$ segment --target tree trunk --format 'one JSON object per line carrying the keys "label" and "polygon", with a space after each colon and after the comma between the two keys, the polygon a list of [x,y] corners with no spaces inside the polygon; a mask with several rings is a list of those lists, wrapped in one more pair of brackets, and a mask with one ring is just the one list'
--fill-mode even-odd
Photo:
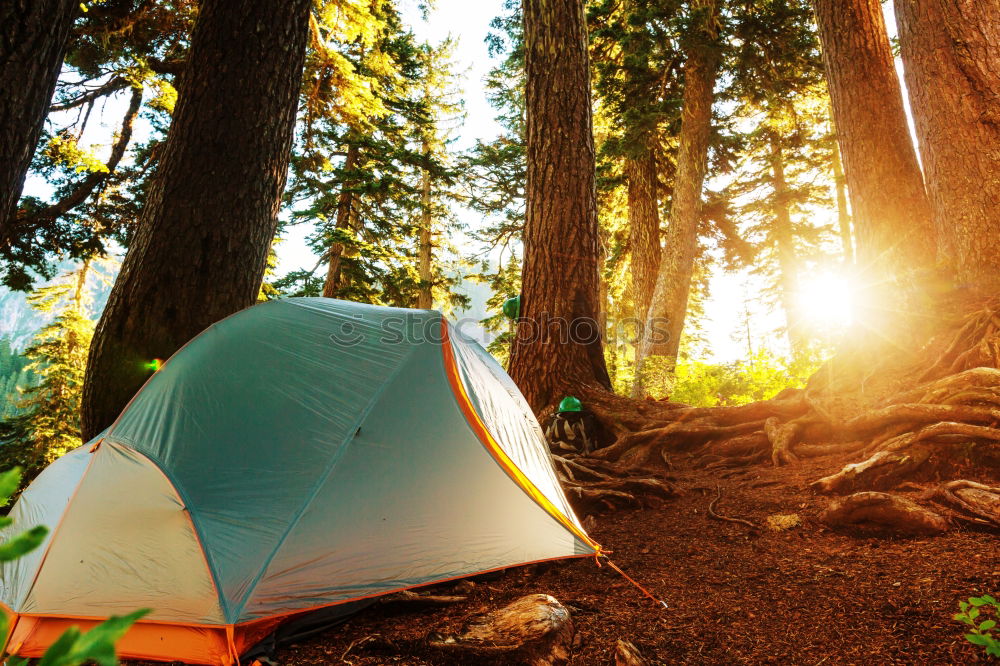
{"label": "tree trunk", "polygon": [[83,438],[91,438],[110,424],[150,374],[144,365],[153,358],[166,358],[209,325],[256,302],[286,178],[308,32],[309,0],[203,0],[192,40],[187,73],[160,163],[136,232],[101,319],[90,352],[83,402]]}
{"label": "tree trunk", "polygon": [[823,56],[854,221],[859,265],[869,282],[876,283],[887,273],[901,275],[933,266],[935,258],[935,238],[930,210],[916,156],[906,122],[899,82],[895,72],[892,53],[879,0],[815,0],[815,9],[823,50]]}
{"label": "tree trunk", "polygon": [[[421,309],[429,309],[433,307],[431,262],[432,258],[432,222],[431,199],[431,186],[430,173],[427,166],[422,169],[421,190],[421,221],[419,239],[418,273],[420,282],[417,307]],[[430,148],[426,139],[423,143],[423,154],[429,163],[430,157]]]}
{"label": "tree trunk", "polygon": [[29,166],[37,144],[61,68],[70,30],[80,6],[79,0],[5,0],[0,6],[0,166],[0,238],[0,250],[17,241],[11,227]]}
{"label": "tree trunk", "polygon": [[[351,143],[348,147],[343,169],[345,177],[338,200],[335,226],[336,230],[346,230],[350,224],[352,204],[354,200],[351,190],[354,182],[349,173],[356,167],[359,157],[359,146],[355,143]],[[345,249],[343,243],[334,242],[329,251],[328,269],[323,289],[322,296],[329,298],[335,298],[341,285],[341,260]]]}
{"label": "tree trunk", "polygon": [[771,147],[772,187],[775,198],[775,218],[774,235],[777,247],[778,264],[780,276],[780,297],[786,320],[786,330],[791,349],[797,352],[803,350],[805,344],[799,319],[798,294],[798,274],[799,264],[795,249],[794,234],[790,211],[782,148],[778,137],[771,137]]}
{"label": "tree trunk", "polygon": [[699,0],[697,6],[707,9],[702,41],[691,46],[684,67],[683,108],[675,177],[668,227],[651,304],[644,326],[642,339],[638,351],[635,394],[648,395],[652,382],[664,374],[672,374],[675,365],[688,302],[698,238],[698,229],[701,213],[703,184],[707,169],[707,158],[711,128],[713,93],[719,65],[719,52],[713,43],[718,10],[715,0]]}
{"label": "tree trunk", "polygon": [[[846,183],[840,152],[839,142],[835,136],[832,146],[832,163],[838,215],[838,226],[841,238],[844,255],[844,262],[847,266],[851,266],[855,263],[853,234],[851,228],[850,213],[848,209]],[[832,107],[830,111],[832,123]]]}
{"label": "tree trunk", "polygon": [[646,318],[656,281],[661,252],[660,238],[660,226],[657,199],[657,175],[655,159],[651,153],[638,158],[628,158],[625,167],[627,182],[628,219],[631,256],[631,279],[636,321],[641,322]]}
{"label": "tree trunk", "polygon": [[943,260],[956,269],[958,279],[983,291],[993,292],[1000,281],[1000,158],[1000,4],[996,0],[961,2],[937,0],[897,0],[895,5],[907,85]]}
{"label": "tree trunk", "polygon": [[527,163],[526,204],[521,310],[509,372],[536,413],[561,398],[563,392],[581,385],[611,388],[603,354],[602,331],[599,326],[598,233],[595,188],[595,156],[593,140],[586,24],[582,0],[523,0],[526,69]]}

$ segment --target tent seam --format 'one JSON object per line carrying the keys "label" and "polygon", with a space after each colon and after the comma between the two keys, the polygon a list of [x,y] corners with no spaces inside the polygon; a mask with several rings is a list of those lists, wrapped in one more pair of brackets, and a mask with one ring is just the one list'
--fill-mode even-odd
{"label": "tent seam", "polygon": [[139,456],[148,460],[156,470],[160,472],[172,490],[176,493],[177,497],[182,503],[182,509],[186,514],[194,534],[198,547],[202,554],[206,568],[213,585],[223,618],[227,620],[227,609],[225,603],[225,595],[216,574],[215,568],[212,564],[208,551],[204,546],[203,536],[195,521],[190,502],[181,491],[177,483],[170,477],[162,466],[150,456],[129,446],[127,448]]}
{"label": "tent seam", "polygon": [[88,453],[91,457],[87,464],[65,506],[40,560],[31,582],[26,591],[24,597],[20,602],[20,606],[24,605],[37,583],[48,556],[67,514],[95,460],[99,450],[92,453]]}
{"label": "tent seam", "polygon": [[254,592],[274,559],[283,546],[286,540],[310,506],[335,470],[356,436],[357,431],[365,421],[388,387],[392,384],[420,346],[415,344],[401,360],[399,364],[374,393],[368,404],[351,426],[342,444],[338,453],[319,477],[305,500],[267,558],[240,601],[235,616],[231,618],[234,622],[238,622]]}
{"label": "tent seam", "polygon": [[[507,454],[496,440],[468,397],[451,344],[450,335],[445,331],[441,347],[445,369],[453,396],[466,419],[469,428],[505,474],[549,516],[576,538],[593,548],[598,554],[602,552],[601,546],[586,534],[584,530],[576,525],[556,507]],[[472,413],[489,442],[481,437],[463,405]],[[510,466],[524,477],[523,482],[507,467],[495,451],[505,457]],[[549,502],[550,508],[537,499],[536,494]]]}

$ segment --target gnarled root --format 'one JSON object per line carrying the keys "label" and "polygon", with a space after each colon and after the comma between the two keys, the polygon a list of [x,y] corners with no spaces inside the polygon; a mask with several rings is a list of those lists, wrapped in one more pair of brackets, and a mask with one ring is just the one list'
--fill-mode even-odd
{"label": "gnarled root", "polygon": [[616,465],[592,458],[578,457],[573,458],[553,455],[559,477],[567,496],[575,509],[583,513],[609,510],[626,507],[636,508],[657,505],[663,500],[675,497],[679,494],[678,490],[669,482],[651,475],[636,475]]}
{"label": "gnarled root", "polygon": [[993,487],[983,484],[967,480],[955,480],[944,484],[933,490],[930,498],[959,512],[962,518],[973,524],[985,527],[1000,528],[1000,487]]}
{"label": "gnarled root", "polygon": [[772,462],[776,466],[798,462],[798,457],[792,452],[791,447],[795,437],[798,432],[800,424],[794,421],[781,425],[777,417],[770,417],[764,421],[764,431],[772,447],[771,458]]}
{"label": "gnarled root", "polygon": [[863,343],[844,349],[811,377],[805,390],[786,390],[773,399],[739,406],[697,407],[664,401],[632,400],[587,387],[577,393],[615,439],[590,456],[619,466],[601,473],[617,479],[636,475],[636,468],[663,468],[681,452],[696,465],[709,468],[730,468],[766,462],[779,466],[821,456],[851,456],[860,453],[859,460],[812,484],[821,494],[890,489],[903,482],[934,474],[951,476],[955,466],[1000,466],[1000,299],[952,298],[935,305],[937,316],[923,328],[908,331],[928,341],[923,347]]}
{"label": "gnarled root", "polygon": [[841,494],[864,490],[884,490],[891,489],[911,476],[925,464],[930,457],[932,450],[929,446],[913,446],[901,452],[880,451],[864,461],[846,465],[841,471],[813,482],[811,486],[815,491],[824,494]]}
{"label": "gnarled root", "polygon": [[820,516],[820,520],[831,528],[852,531],[890,534],[908,536],[926,536],[939,534],[948,530],[948,522],[944,517],[904,497],[880,492],[861,492],[833,500],[828,507]]}

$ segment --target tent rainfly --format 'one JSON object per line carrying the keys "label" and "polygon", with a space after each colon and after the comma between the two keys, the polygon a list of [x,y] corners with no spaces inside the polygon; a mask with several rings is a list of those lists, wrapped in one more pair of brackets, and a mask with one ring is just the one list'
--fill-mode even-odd
{"label": "tent rainfly", "polygon": [[15,522],[1,538],[39,524],[52,528],[41,548],[0,568],[0,599],[13,627],[6,649],[16,655],[37,657],[71,624],[86,629],[108,617],[145,607],[153,610],[118,643],[121,657],[230,665],[284,622],[309,612],[405,589],[525,563],[598,554],[600,548],[584,531],[561,491],[540,428],[514,384],[490,355],[433,311],[394,309],[319,298],[295,298],[259,304],[215,324],[184,347],[155,373],[105,434],[52,463],[22,495],[11,512]]}

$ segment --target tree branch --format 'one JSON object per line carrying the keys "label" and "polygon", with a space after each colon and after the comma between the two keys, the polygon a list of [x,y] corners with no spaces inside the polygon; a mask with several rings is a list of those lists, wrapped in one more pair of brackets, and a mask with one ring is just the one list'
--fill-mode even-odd
{"label": "tree branch", "polygon": [[52,205],[18,218],[15,222],[16,226],[34,223],[43,219],[52,219],[63,215],[82,203],[109,177],[114,173],[130,142],[133,130],[133,124],[142,104],[143,90],[140,86],[132,89],[130,103],[124,116],[119,134],[106,164],[107,172],[91,172],[64,198]]}
{"label": "tree branch", "polygon": [[132,3],[124,3],[120,5],[103,8],[99,6],[90,7],[86,15],[87,21],[73,29],[73,33],[77,35],[111,35],[123,33],[131,29],[154,4],[156,0],[141,0],[135,9],[129,9]]}
{"label": "tree branch", "polygon": [[128,81],[123,77],[116,75],[107,82],[93,90],[79,95],[67,101],[51,105],[49,108],[49,112],[65,111],[94,101],[102,97],[127,88],[129,85]]}

